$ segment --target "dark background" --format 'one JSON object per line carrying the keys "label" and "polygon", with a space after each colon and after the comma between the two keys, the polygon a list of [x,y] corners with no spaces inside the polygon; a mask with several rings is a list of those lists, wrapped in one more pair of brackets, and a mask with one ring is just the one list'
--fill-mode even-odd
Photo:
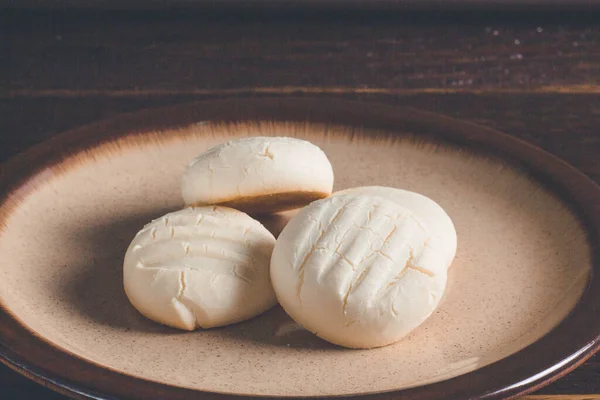
{"label": "dark background", "polygon": [[[0,10],[0,162],[45,138],[71,128],[118,114],[157,106],[224,97],[306,95],[345,98],[361,101],[412,106],[460,118],[502,131],[528,141],[571,163],[600,184],[600,14],[566,9],[551,12],[507,11],[485,12],[464,10],[373,12],[337,10],[248,11],[244,14],[222,11],[160,9],[152,11],[54,10]],[[567,376],[538,391],[538,395],[597,394],[586,396],[553,396],[548,399],[600,399],[600,356],[596,356]],[[0,365],[0,399],[64,399]]]}

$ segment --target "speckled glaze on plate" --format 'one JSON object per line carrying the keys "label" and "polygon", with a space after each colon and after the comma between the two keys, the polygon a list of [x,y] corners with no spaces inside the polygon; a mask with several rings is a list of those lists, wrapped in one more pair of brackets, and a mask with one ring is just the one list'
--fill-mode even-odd
{"label": "speckled glaze on plate", "polygon": [[[597,350],[600,330],[600,280],[597,276],[600,220],[600,189],[586,177],[548,154],[498,132],[424,112],[373,105],[309,99],[238,99],[188,105],[127,115],[58,136],[3,165],[1,178],[2,202],[0,208],[0,352],[4,362],[28,376],[74,397],[161,399],[192,399],[199,395],[312,396],[347,395],[407,395],[414,399],[506,397],[531,390],[574,368]],[[300,328],[278,307],[253,320],[218,329],[181,332],[147,321],[128,303],[122,287],[122,259],[129,242],[145,222],[182,206],[178,181],[187,162],[198,153],[231,138],[257,135],[293,136],[309,140],[325,150],[335,170],[335,190],[362,185],[387,185],[424,193],[443,206],[455,222],[459,243],[446,292],[438,311],[407,338],[391,346],[372,350],[349,350],[330,345]],[[278,215],[263,221],[276,232],[287,217]]]}

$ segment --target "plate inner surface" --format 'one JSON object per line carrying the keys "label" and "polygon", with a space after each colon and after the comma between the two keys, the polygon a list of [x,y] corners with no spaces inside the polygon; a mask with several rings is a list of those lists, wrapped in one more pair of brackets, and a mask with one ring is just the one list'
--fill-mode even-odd
{"label": "plate inner surface", "polygon": [[[394,390],[447,379],[492,363],[534,342],[559,323],[576,304],[586,284],[590,269],[590,250],[583,230],[574,214],[549,191],[500,161],[442,146],[386,137],[384,133],[369,137],[337,127],[304,124],[256,123],[229,125],[200,124],[173,131],[141,134],[103,145],[45,170],[30,181],[28,190],[16,190],[10,200],[15,205],[0,232],[0,297],[9,310],[36,334],[78,356],[123,373],[163,383],[207,391],[243,394],[284,395],[309,395],[350,394]],[[278,307],[252,320],[224,328],[185,333],[155,324],[141,316],[128,302],[122,287],[122,262],[126,248],[137,231],[150,220],[182,206],[178,181],[187,162],[199,153],[230,138],[254,135],[296,136],[312,141],[326,151],[335,171],[335,190],[362,185],[387,185],[415,191],[427,195],[443,206],[454,220],[458,234],[458,254],[450,271],[448,286],[440,307],[424,324],[399,343],[375,350],[347,350],[328,344],[300,328]]]}

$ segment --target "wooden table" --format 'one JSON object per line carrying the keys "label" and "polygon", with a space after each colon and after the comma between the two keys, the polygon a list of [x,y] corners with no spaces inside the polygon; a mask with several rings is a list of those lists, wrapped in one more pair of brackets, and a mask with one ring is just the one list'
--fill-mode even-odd
{"label": "wooden table", "polygon": [[[266,13],[241,16],[213,13],[167,11],[157,12],[12,12],[0,10],[0,162],[32,145],[61,131],[120,113],[164,105],[231,96],[255,96],[314,95],[411,106],[468,120],[518,136],[566,160],[600,183],[600,25],[595,24],[593,15],[561,13],[543,14],[409,13],[391,15],[384,13]],[[600,356],[596,356],[567,376],[534,394],[530,399],[600,399]],[[3,399],[31,398],[64,399],[0,365],[0,392]]]}

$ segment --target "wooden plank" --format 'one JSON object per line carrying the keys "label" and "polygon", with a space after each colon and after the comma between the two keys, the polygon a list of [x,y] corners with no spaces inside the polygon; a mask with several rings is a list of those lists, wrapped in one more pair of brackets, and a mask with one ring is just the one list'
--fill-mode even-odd
{"label": "wooden plank", "polygon": [[519,399],[523,400],[596,400],[600,399],[600,394],[588,394],[586,395],[532,395],[524,396]]}
{"label": "wooden plank", "polygon": [[346,0],[342,1],[328,0],[288,0],[284,2],[276,0],[134,0],[121,1],[117,0],[22,0],[18,1],[10,0],[0,0],[0,7],[11,7],[29,9],[50,9],[70,7],[78,9],[125,10],[170,9],[174,8],[193,9],[222,8],[227,7],[247,10],[268,8],[269,9],[291,9],[344,10],[428,10],[462,10],[466,9],[491,10],[544,10],[550,8],[564,10],[569,10],[575,7],[584,10],[597,9],[600,1],[596,0],[456,0],[452,1],[444,0],[371,0],[367,2],[359,0]]}
{"label": "wooden plank", "polygon": [[43,98],[47,97],[58,98],[105,97],[116,97],[175,96],[207,96],[211,95],[224,96],[257,95],[286,95],[309,94],[368,94],[391,95],[434,94],[600,94],[600,85],[592,84],[580,84],[582,85],[541,86],[514,88],[469,88],[465,87],[447,88],[408,88],[404,89],[335,87],[318,87],[296,86],[270,87],[254,87],[223,89],[135,89],[131,90],[75,89],[25,89],[9,90],[5,94],[0,93],[0,98]]}
{"label": "wooden plank", "polygon": [[376,92],[387,90],[396,94],[422,89],[437,92],[502,90],[507,92],[529,90],[548,92],[597,92],[600,73],[600,26],[567,18],[562,22],[538,20],[534,17],[526,21],[463,20],[426,19],[380,18],[375,25],[358,18],[319,20],[297,18],[283,22],[275,16],[256,20],[228,16],[214,17],[197,14],[173,17],[150,14],[117,14],[100,13],[96,16],[61,14],[48,18],[9,14],[4,30],[6,40],[0,41],[0,57],[4,57],[3,76],[9,76],[5,93],[29,95],[37,91],[48,93],[130,93],[134,92],[166,94],[176,92],[206,94],[210,91],[226,89],[235,91],[241,88],[302,88],[306,91],[358,90]]}

